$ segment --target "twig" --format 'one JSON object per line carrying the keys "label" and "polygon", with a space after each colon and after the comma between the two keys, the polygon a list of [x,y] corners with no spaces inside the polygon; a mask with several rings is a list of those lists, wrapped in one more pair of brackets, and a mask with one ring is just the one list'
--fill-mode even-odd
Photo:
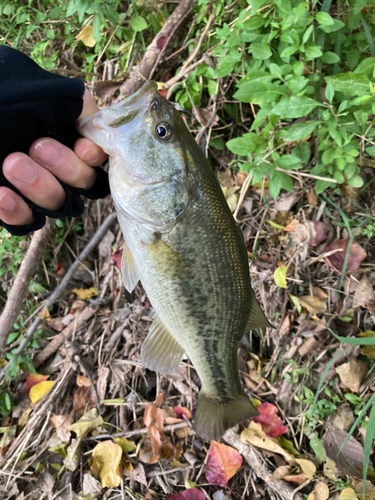
{"label": "twig", "polygon": [[[53,305],[63,292],[76,271],[82,263],[91,253],[100,242],[111,225],[112,225],[116,218],[116,213],[111,213],[106,219],[102,225],[95,234],[91,240],[77,258],[64,277],[59,285],[48,299],[44,308],[48,308]],[[41,321],[41,320],[38,316],[31,325],[26,335],[20,344],[12,359],[8,363],[0,372],[0,382],[4,378],[6,373],[16,358],[22,353],[33,336]]]}
{"label": "twig", "polygon": [[43,254],[54,227],[54,223],[47,219],[45,226],[34,234],[26,254],[21,264],[5,306],[0,318],[0,358],[4,357],[4,352],[7,338],[13,327],[14,323],[17,319],[28,291],[28,285],[35,273],[35,269],[40,263]]}
{"label": "twig", "polygon": [[180,25],[191,10],[193,5],[193,0],[182,0],[167,20],[161,29],[146,50],[141,62],[131,70],[129,78],[124,81],[120,88],[120,98],[129,96],[141,87],[145,79],[147,80],[156,62],[161,51],[157,46],[157,43],[160,38],[164,36],[169,36],[168,42],[170,39],[170,34],[176,30],[176,27]]}
{"label": "twig", "polygon": [[262,479],[267,485],[271,489],[280,497],[285,500],[291,500],[292,497],[295,500],[302,500],[302,496],[288,484],[284,481],[279,480],[275,481],[270,481],[271,473],[262,461],[256,452],[255,448],[252,445],[243,443],[237,433],[232,428],[224,434],[223,439],[230,445],[237,449],[247,462],[256,476]]}
{"label": "twig", "polygon": [[[117,437],[123,437],[127,438],[129,437],[138,436],[142,434],[147,434],[148,430],[145,426],[144,428],[120,433],[112,434],[100,434],[94,437],[85,438],[85,441],[91,441],[101,439],[105,439]],[[168,425],[164,427],[163,432],[167,432],[173,430],[188,427],[186,420],[185,422],[181,422],[174,424]]]}

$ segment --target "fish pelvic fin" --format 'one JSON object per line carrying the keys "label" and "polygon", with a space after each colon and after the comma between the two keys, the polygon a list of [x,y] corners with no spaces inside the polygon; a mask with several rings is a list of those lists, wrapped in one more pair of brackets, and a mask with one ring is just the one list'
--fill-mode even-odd
{"label": "fish pelvic fin", "polygon": [[208,440],[218,440],[225,432],[225,431],[246,420],[251,419],[259,415],[259,413],[252,404],[247,396],[244,392],[234,397],[233,400],[227,403],[221,403],[207,394],[203,391],[200,392],[197,409],[195,414],[194,429],[201,438]]}
{"label": "fish pelvic fin", "polygon": [[253,289],[251,289],[251,309],[250,314],[246,328],[246,331],[251,330],[256,328],[267,327],[274,328],[272,324],[269,322],[260,306],[260,305],[255,296]]}
{"label": "fish pelvic fin", "polygon": [[177,370],[179,366],[185,351],[163,324],[156,314],[153,322],[151,325],[149,333],[142,345],[141,350],[141,360],[145,367],[158,373],[167,374],[171,373]]}
{"label": "fish pelvic fin", "polygon": [[140,278],[140,275],[134,259],[132,254],[126,242],[123,251],[121,265],[121,269],[123,282],[125,287],[130,294],[133,291],[138,282]]}

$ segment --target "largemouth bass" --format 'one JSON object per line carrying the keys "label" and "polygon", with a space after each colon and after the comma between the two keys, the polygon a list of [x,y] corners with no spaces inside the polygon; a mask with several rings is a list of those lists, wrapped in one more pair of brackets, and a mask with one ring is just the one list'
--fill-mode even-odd
{"label": "largemouth bass", "polygon": [[188,355],[198,374],[202,384],[195,416],[194,426],[198,435],[208,440],[217,439],[229,428],[244,420],[255,417],[258,413],[241,387],[237,364],[237,343],[245,332],[254,328],[271,326],[261,310],[251,287],[247,254],[242,233],[232,215],[216,178],[206,159],[174,106],[159,94],[156,83],[148,82],[138,92],[114,106],[101,111],[80,121],[78,128],[81,134],[99,144],[110,157],[109,182],[119,221],[125,240],[122,262],[122,274],[125,287],[130,293],[140,280],[156,313],[148,334],[141,348],[141,359],[146,368],[165,374],[176,371],[184,353]]}

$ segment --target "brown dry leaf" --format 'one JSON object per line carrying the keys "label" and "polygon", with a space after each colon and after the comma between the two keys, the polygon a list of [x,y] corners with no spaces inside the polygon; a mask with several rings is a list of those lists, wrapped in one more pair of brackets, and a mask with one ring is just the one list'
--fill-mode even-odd
{"label": "brown dry leaf", "polygon": [[289,212],[296,202],[300,199],[302,195],[302,191],[298,191],[296,190],[279,196],[275,202],[271,210],[275,210],[277,212]]}
{"label": "brown dry leaf", "polygon": [[355,358],[350,361],[341,365],[335,369],[339,376],[342,383],[354,393],[358,393],[360,387],[363,380],[367,374],[368,370],[367,363],[361,360]]}
{"label": "brown dry leaf", "polygon": [[149,436],[150,436],[153,451],[156,455],[160,447],[161,443],[161,433],[163,432],[164,424],[163,411],[152,403],[146,405],[143,418],[145,426],[147,427]]}
{"label": "brown dry leaf", "polygon": [[120,465],[122,454],[122,450],[119,445],[110,440],[108,440],[97,444],[93,450],[89,463],[91,472],[93,476],[100,480],[102,487],[117,487],[121,484]]}
{"label": "brown dry leaf", "polygon": [[314,296],[321,300],[326,300],[328,297],[327,293],[319,287],[312,287],[312,291]]}
{"label": "brown dry leaf", "polygon": [[323,222],[317,221],[306,221],[306,226],[309,234],[309,238],[308,245],[314,247],[319,245],[327,238],[328,230],[326,226]]}
{"label": "brown dry leaf", "polygon": [[327,459],[323,465],[323,472],[325,476],[333,481],[337,480],[340,474],[337,470],[336,465],[334,461],[328,458]]}
{"label": "brown dry leaf", "polygon": [[312,206],[317,206],[318,202],[318,198],[314,190],[309,190],[306,194],[307,202]]}
{"label": "brown dry leaf", "polygon": [[366,306],[369,302],[373,302],[375,300],[375,296],[374,289],[366,275],[364,275],[357,288],[354,294],[353,303],[353,309],[362,306]]}
{"label": "brown dry leaf", "polygon": [[50,313],[48,309],[49,308],[44,308],[36,315],[41,319],[46,319],[50,317]]}
{"label": "brown dry leaf", "polygon": [[282,455],[285,459],[291,466],[296,464],[294,457],[284,450],[280,445],[277,439],[271,438],[266,435],[262,430],[262,426],[252,421],[247,429],[243,430],[240,437],[241,441],[245,443],[249,443],[254,446],[263,449]]}
{"label": "brown dry leaf", "polygon": [[366,481],[365,494],[365,496],[362,495],[363,489],[363,481],[361,480],[357,481],[354,477],[351,482],[351,485],[354,489],[358,498],[358,500],[375,500],[375,487],[370,481]]}
{"label": "brown dry leaf", "polygon": [[72,423],[72,414],[65,414],[57,415],[55,414],[50,417],[49,421],[50,425],[56,429],[56,432],[59,438],[62,442],[66,442],[70,440],[71,434],[69,428]]}
{"label": "brown dry leaf", "polygon": [[[328,428],[327,429],[322,439],[322,443],[328,458],[334,461],[337,467],[344,475],[348,475],[360,478],[362,477],[359,471],[361,471],[363,466],[364,452],[362,445],[351,435],[344,447],[339,451],[349,433],[338,429]],[[372,466],[371,461],[368,465]]]}
{"label": "brown dry leaf", "polygon": [[327,422],[331,424],[334,428],[346,431],[348,431],[354,422],[354,416],[349,404],[345,404],[340,406],[336,412],[328,416]]}
{"label": "brown dry leaf", "polygon": [[352,488],[345,488],[345,489],[341,491],[340,495],[338,500],[358,500],[358,498],[355,492]]}
{"label": "brown dry leaf", "polygon": [[152,446],[151,438],[150,437],[146,437],[143,441],[138,453],[138,460],[146,464],[152,464],[157,463],[158,459],[159,461],[160,456],[159,452],[155,453],[154,452]]}
{"label": "brown dry leaf", "polygon": [[86,377],[81,375],[78,375],[76,381],[77,386],[81,387],[85,386],[86,387],[91,387],[91,383],[89,379],[89,378]]}
{"label": "brown dry leaf", "polygon": [[80,418],[84,413],[93,408],[96,408],[97,404],[96,398],[93,390],[91,386],[87,386],[83,385],[83,386],[79,387],[74,394],[73,399],[73,412],[76,418]]}
{"label": "brown dry leaf", "polygon": [[296,459],[296,461],[300,467],[303,473],[311,480],[316,472],[316,467],[311,461],[304,459]]}
{"label": "brown dry leaf", "polygon": [[326,483],[322,482],[320,482],[316,484],[312,493],[310,493],[307,500],[328,500],[329,498],[329,489]]}
{"label": "brown dry leaf", "polygon": [[98,413],[97,409],[93,408],[79,419],[76,423],[72,424],[69,428],[69,430],[75,432],[78,437],[85,437],[99,426],[103,424],[103,419]]}
{"label": "brown dry leaf", "polygon": [[124,475],[130,479],[140,483],[146,486],[147,486],[147,482],[143,465],[139,463],[136,467],[134,467],[132,471],[124,470]]}
{"label": "brown dry leaf", "polygon": [[269,479],[270,482],[276,481],[282,479],[286,476],[290,475],[292,468],[291,466],[278,466],[272,474]]}
{"label": "brown dry leaf", "polygon": [[306,475],[305,473],[299,473],[301,474],[285,476],[283,479],[288,482],[293,482],[301,485],[308,481],[309,481],[309,479]]}
{"label": "brown dry leaf", "polygon": [[298,297],[301,306],[303,307],[312,314],[315,315],[326,313],[327,307],[326,303],[320,300],[316,297],[312,295],[308,295],[306,296]]}
{"label": "brown dry leaf", "polygon": [[29,396],[33,404],[34,404],[41,400],[44,395],[48,393],[55,383],[54,381],[43,381],[31,387],[29,394]]}
{"label": "brown dry leaf", "polygon": [[[329,252],[333,250],[338,250],[337,252],[325,258],[325,262],[329,265],[334,269],[336,273],[340,273],[342,270],[344,262],[346,252],[349,241],[349,238],[339,240],[335,241],[330,244],[324,249],[324,253]],[[355,270],[359,268],[363,261],[367,256],[367,254],[363,248],[357,243],[354,240],[351,245],[347,262],[346,271]]]}
{"label": "brown dry leaf", "polygon": [[47,322],[48,326],[54,330],[60,332],[65,328],[65,326],[62,322],[62,318],[60,317],[56,317],[58,318],[53,318],[48,321]]}
{"label": "brown dry leaf", "polygon": [[85,46],[89,47],[93,47],[96,45],[96,41],[93,36],[93,28],[91,25],[83,28],[78,35],[76,35],[75,39],[82,42]]}
{"label": "brown dry leaf", "polygon": [[299,224],[299,221],[295,219],[291,221],[285,229],[285,231],[290,232],[295,232],[296,229]]}
{"label": "brown dry leaf", "polygon": [[218,115],[214,112],[206,108],[202,108],[198,105],[193,105],[192,109],[193,115],[200,124],[204,127],[217,125],[219,119]]}

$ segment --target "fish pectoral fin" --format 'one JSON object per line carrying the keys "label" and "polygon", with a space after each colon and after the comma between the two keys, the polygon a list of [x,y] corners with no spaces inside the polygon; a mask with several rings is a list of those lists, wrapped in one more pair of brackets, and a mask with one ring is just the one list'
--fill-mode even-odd
{"label": "fish pectoral fin", "polygon": [[142,345],[141,350],[141,360],[145,367],[159,373],[168,374],[177,370],[179,366],[185,351],[172,335],[165,327],[159,318],[155,315],[153,323],[151,325],[149,333]]}
{"label": "fish pectoral fin", "polygon": [[174,249],[166,243],[159,238],[156,243],[149,245],[149,253],[154,265],[158,267],[163,273],[170,275],[177,273],[181,276],[181,273],[187,269],[187,263],[179,253]]}
{"label": "fish pectoral fin", "polygon": [[269,322],[260,306],[260,305],[255,296],[253,289],[251,289],[251,307],[250,316],[247,325],[246,330],[251,330],[256,328],[267,327],[274,328],[272,324]]}
{"label": "fish pectoral fin", "polygon": [[127,244],[125,243],[122,256],[121,267],[122,276],[124,285],[128,292],[131,293],[134,289],[140,279],[140,275],[133,256]]}

